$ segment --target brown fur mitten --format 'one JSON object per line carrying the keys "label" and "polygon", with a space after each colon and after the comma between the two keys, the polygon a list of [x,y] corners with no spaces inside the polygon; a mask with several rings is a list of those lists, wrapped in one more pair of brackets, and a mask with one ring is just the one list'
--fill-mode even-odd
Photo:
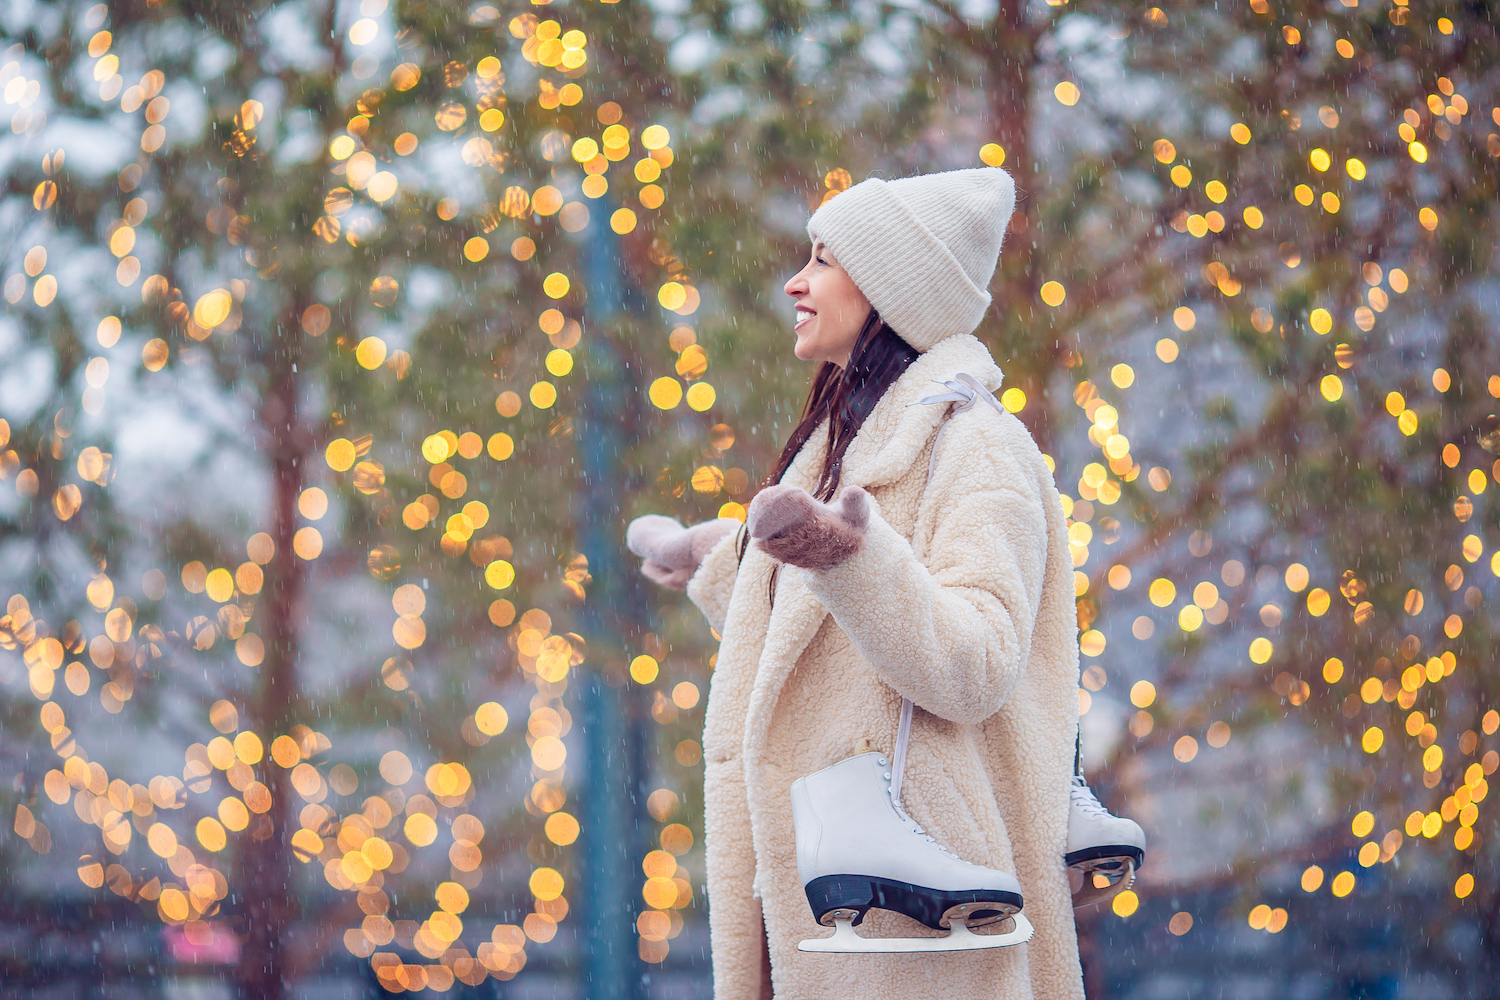
{"label": "brown fur mitten", "polygon": [[750,535],[762,550],[780,561],[808,569],[828,569],[841,563],[857,551],[863,542],[869,516],[870,497],[862,488],[850,486],[834,504],[822,504],[799,487],[777,485],[761,491],[752,502],[748,511],[747,525]]}

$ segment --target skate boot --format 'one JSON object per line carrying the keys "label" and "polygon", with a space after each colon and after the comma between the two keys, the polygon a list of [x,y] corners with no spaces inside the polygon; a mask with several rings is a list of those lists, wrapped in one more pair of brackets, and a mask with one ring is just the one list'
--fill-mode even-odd
{"label": "skate boot", "polygon": [[1136,872],[1143,862],[1145,839],[1141,826],[1129,819],[1113,816],[1100,803],[1081,775],[1074,775],[1070,790],[1070,811],[1066,861],[1075,908],[1106,901],[1131,886]]}
{"label": "skate boot", "polygon": [[[928,837],[906,814],[892,788],[892,769],[885,755],[868,751],[795,781],[791,790],[799,875],[818,923],[837,928],[831,938],[804,940],[798,949],[805,952],[913,952],[973,950],[1025,943],[1032,935],[1032,926],[1020,912],[1023,903],[1020,883],[1010,874],[963,861]],[[872,907],[901,913],[931,928],[950,930],[946,937],[863,939],[852,930]],[[1014,921],[1006,933],[977,935],[970,928],[1000,921]]]}

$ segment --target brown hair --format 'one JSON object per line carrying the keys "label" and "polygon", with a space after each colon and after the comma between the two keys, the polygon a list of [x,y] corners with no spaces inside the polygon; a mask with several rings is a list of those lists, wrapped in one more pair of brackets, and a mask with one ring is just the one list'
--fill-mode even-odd
{"label": "brown hair", "polygon": [[[825,502],[833,498],[840,484],[843,457],[865,421],[887,390],[920,355],[895,332],[872,308],[859,332],[846,368],[825,361],[816,373],[800,419],[779,456],[776,466],[765,485],[779,484],[794,459],[824,419],[828,419],[828,446],[813,496]],[[768,599],[773,605],[780,568],[779,563],[772,569],[767,588]],[[742,533],[737,556],[742,560],[749,544],[748,533]]]}
{"label": "brown hair", "polygon": [[897,334],[872,307],[855,341],[848,365],[843,368],[825,361],[816,373],[799,422],[793,430],[766,485],[779,483],[802,448],[824,420],[828,419],[828,446],[813,496],[825,502],[833,498],[839,488],[844,455],[865,421],[887,390],[920,355]]}

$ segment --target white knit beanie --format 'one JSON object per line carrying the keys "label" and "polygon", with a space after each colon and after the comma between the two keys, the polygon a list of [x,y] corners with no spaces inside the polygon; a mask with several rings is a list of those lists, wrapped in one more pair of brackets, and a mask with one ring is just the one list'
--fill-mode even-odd
{"label": "white knit beanie", "polygon": [[994,273],[1004,234],[1014,209],[1015,191],[1011,177],[1002,169],[986,167],[907,177],[889,182],[871,177],[828,200],[812,215],[807,228],[812,239],[821,239],[885,321],[912,347],[923,353],[948,336],[973,332],[992,299],[987,289]]}

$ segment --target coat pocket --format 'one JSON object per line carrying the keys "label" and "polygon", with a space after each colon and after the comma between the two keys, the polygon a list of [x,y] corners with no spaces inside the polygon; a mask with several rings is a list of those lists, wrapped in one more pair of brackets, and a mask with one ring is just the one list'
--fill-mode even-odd
{"label": "coat pocket", "polygon": [[727,733],[721,732],[715,728],[705,727],[703,738],[703,757],[706,765],[718,765],[735,761],[739,758],[742,748],[742,740]]}

